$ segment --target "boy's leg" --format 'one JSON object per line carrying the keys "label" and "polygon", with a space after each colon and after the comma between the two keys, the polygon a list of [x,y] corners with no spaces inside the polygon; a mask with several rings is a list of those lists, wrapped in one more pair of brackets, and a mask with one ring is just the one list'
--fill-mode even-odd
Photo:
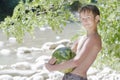
{"label": "boy's leg", "polygon": [[65,74],[62,80],[87,80],[87,78],[84,78],[77,75],[70,73],[66,73],[68,74]]}

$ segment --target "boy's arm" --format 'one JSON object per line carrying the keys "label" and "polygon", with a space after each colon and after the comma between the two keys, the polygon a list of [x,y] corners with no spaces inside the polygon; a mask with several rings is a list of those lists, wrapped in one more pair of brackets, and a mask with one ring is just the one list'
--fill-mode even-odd
{"label": "boy's arm", "polygon": [[71,50],[76,53],[77,52],[78,40],[76,40],[71,47]]}
{"label": "boy's arm", "polygon": [[53,57],[47,62],[52,65],[55,64],[56,60],[56,59],[57,58]]}
{"label": "boy's arm", "polygon": [[48,63],[45,64],[47,69],[50,71],[54,71],[58,70],[59,71],[64,70],[70,68],[74,68],[80,65],[82,61],[84,61],[88,56],[89,53],[90,55],[93,50],[94,52],[94,48],[96,44],[96,41],[94,39],[90,38],[86,40],[83,46],[79,52],[79,53],[76,54],[78,55],[74,56],[76,57],[70,60],[59,64],[53,65],[52,65]]}

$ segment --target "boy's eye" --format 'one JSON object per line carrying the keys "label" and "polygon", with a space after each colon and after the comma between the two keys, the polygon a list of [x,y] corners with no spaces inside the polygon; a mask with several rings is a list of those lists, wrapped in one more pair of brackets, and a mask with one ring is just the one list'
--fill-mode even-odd
{"label": "boy's eye", "polygon": [[91,18],[91,16],[86,16],[88,17],[81,17],[81,20],[86,20]]}
{"label": "boy's eye", "polygon": [[84,19],[90,19],[91,17],[92,16],[88,16]]}

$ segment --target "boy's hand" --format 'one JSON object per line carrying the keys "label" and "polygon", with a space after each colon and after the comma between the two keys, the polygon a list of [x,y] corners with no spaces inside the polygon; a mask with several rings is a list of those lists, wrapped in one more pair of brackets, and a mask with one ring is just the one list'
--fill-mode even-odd
{"label": "boy's hand", "polygon": [[47,70],[52,71],[53,71],[52,66],[52,64],[46,63],[45,62],[45,66]]}
{"label": "boy's hand", "polygon": [[45,67],[50,71],[54,70],[52,69],[52,65],[54,65],[56,61],[56,59],[57,58],[53,57],[47,62],[49,63],[45,63]]}
{"label": "boy's hand", "polygon": [[50,64],[55,64],[56,60],[56,59],[57,58],[53,57],[47,62]]}

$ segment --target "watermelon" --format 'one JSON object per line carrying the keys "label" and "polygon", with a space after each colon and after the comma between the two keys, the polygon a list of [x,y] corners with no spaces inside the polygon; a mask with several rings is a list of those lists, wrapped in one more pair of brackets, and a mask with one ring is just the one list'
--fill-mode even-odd
{"label": "watermelon", "polygon": [[[57,49],[53,52],[52,56],[56,58],[56,63],[54,64],[58,64],[71,59],[75,56],[75,53],[68,47],[62,47]],[[68,73],[72,71],[74,69],[68,69],[60,72],[67,73]]]}

